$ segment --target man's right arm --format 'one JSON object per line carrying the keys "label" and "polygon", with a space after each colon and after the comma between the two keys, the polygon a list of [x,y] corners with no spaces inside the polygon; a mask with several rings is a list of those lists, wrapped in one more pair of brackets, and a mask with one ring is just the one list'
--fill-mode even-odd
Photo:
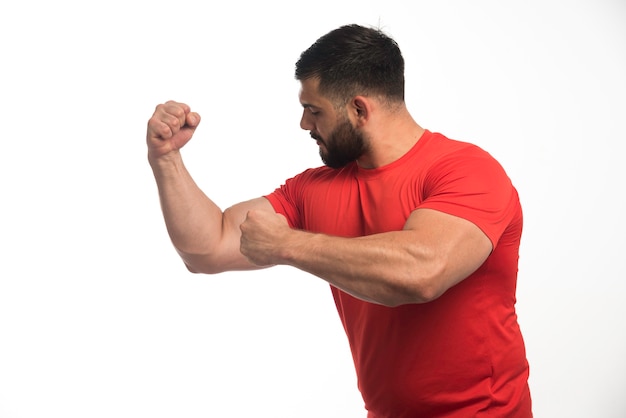
{"label": "man's right arm", "polygon": [[240,242],[241,232],[239,226],[244,220],[249,209],[274,211],[269,202],[264,198],[258,198],[235,205],[223,212],[220,208],[201,191],[185,167],[180,150],[191,138],[200,121],[200,116],[184,104],[170,101],[157,107],[148,124],[147,135],[148,159],[152,168],[158,189],[163,215],[169,235],[175,248],[190,271],[200,273],[216,273],[231,270],[259,269],[240,253]]}

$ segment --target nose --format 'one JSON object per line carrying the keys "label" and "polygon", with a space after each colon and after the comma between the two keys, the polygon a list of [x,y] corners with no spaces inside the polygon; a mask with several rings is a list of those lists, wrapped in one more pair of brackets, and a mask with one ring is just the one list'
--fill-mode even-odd
{"label": "nose", "polygon": [[310,131],[313,130],[314,126],[311,120],[310,116],[307,111],[307,109],[304,109],[302,115],[301,119],[300,124],[301,129]]}

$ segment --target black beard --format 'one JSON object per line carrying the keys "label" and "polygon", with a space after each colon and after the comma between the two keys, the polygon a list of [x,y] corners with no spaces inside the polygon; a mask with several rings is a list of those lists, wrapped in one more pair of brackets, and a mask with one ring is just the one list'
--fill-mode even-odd
{"label": "black beard", "polygon": [[364,154],[367,148],[363,134],[356,130],[348,120],[343,120],[335,129],[326,140],[321,140],[326,149],[325,153],[320,147],[320,156],[324,164],[329,167],[335,169],[341,168],[350,163],[355,161]]}

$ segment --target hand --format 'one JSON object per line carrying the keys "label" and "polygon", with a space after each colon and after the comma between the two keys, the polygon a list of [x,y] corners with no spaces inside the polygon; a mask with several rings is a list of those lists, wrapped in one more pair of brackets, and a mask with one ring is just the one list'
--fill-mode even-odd
{"label": "hand", "polygon": [[246,219],[240,226],[241,231],[240,252],[253,263],[260,266],[264,266],[277,264],[281,264],[282,250],[287,244],[289,235],[294,232],[289,226],[286,218],[282,215],[266,211],[252,210],[247,213]]}
{"label": "hand", "polygon": [[180,149],[190,140],[197,127],[200,122],[200,114],[191,111],[189,106],[185,104],[171,101],[157,106],[154,113],[148,122],[147,135],[148,154],[150,159],[157,159]]}

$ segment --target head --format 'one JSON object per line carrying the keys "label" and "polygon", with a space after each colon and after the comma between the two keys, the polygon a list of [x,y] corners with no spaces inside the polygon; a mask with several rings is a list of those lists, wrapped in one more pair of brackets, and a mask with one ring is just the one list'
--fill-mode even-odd
{"label": "head", "polygon": [[404,101],[404,60],[396,42],[380,30],[356,25],[346,25],[332,31],[321,37],[310,47],[302,53],[296,64],[295,77],[300,81],[315,78],[319,79],[319,93],[327,97],[337,106],[343,106],[355,96],[360,95],[380,98],[391,104]]}
{"label": "head", "polygon": [[305,107],[301,127],[310,131],[312,137],[320,142],[320,154],[325,164],[331,167],[337,168],[356,160],[368,149],[367,135],[350,119],[348,110],[350,106],[358,108],[358,99],[375,99],[389,107],[404,103],[404,61],[397,43],[379,30],[356,25],[347,25],[334,30],[321,37],[310,47],[302,53],[296,64],[295,78],[302,83],[301,103]]}

